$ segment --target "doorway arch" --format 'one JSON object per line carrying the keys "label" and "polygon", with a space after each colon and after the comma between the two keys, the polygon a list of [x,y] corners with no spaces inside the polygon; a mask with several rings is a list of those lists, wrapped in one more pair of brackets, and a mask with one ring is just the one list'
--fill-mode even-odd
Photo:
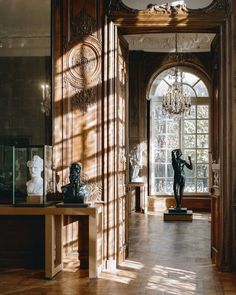
{"label": "doorway arch", "polygon": [[[186,173],[186,194],[193,196],[209,196],[210,178],[210,163],[209,159],[210,137],[210,82],[207,76],[203,73],[191,67],[181,66],[173,66],[154,74],[149,85],[148,93],[147,97],[150,102],[150,110],[148,119],[149,129],[149,194],[153,195],[164,196],[173,194],[173,171],[171,163],[171,150],[172,150],[180,147],[186,159],[190,155],[193,162],[193,170]],[[162,104],[163,97],[175,80],[174,73],[177,70],[183,86],[183,90],[191,99],[192,106],[189,111],[182,115],[178,115],[172,116],[164,111]]]}

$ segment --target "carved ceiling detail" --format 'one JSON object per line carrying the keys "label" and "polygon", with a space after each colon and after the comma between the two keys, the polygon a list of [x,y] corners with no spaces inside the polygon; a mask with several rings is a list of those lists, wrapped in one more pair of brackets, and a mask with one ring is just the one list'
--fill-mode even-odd
{"label": "carved ceiling detail", "polygon": [[[141,34],[129,35],[123,36],[129,44],[129,50],[142,50],[148,52],[175,52],[176,48],[175,47],[175,34],[171,33],[164,33],[158,34]],[[215,33],[178,33],[177,36],[177,52],[209,52],[210,50],[211,43],[215,36]]]}
{"label": "carved ceiling detail", "polygon": [[175,15],[183,13],[187,13],[188,11],[186,4],[179,4],[174,6],[170,5],[167,3],[166,3],[162,5],[157,5],[149,4],[147,7],[147,12],[149,13],[166,14]]}

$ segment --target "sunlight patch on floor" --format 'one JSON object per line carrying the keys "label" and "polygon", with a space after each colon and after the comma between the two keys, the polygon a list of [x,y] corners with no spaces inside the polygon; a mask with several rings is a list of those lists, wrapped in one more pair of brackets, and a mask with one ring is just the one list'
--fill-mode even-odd
{"label": "sunlight patch on floor", "polygon": [[159,291],[162,292],[168,292],[168,294],[179,295],[194,295],[196,290],[197,280],[197,276],[195,272],[188,271],[181,269],[172,268],[158,265],[156,265],[153,269],[155,274],[150,277],[147,284],[146,289]]}

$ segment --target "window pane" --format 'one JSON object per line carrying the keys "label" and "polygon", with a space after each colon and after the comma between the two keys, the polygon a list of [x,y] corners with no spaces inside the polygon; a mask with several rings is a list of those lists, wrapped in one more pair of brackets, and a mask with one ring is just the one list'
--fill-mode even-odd
{"label": "window pane", "polygon": [[163,116],[162,106],[160,105],[156,106],[153,106],[154,110],[153,111],[153,115],[154,119],[162,119],[163,121],[164,115]]}
{"label": "window pane", "polygon": [[196,117],[196,105],[192,105],[190,109],[190,115],[189,113],[185,114],[185,118],[188,119],[195,119]]}
{"label": "window pane", "polygon": [[196,150],[190,149],[185,149],[184,152],[184,158],[187,159],[188,159],[188,156],[192,157],[191,158],[191,160],[194,164],[196,161]]}
{"label": "window pane", "polygon": [[174,175],[174,171],[172,165],[173,164],[167,164],[167,177],[173,177]]}
{"label": "window pane", "polygon": [[197,120],[197,133],[208,133],[209,128],[208,127],[208,120]]}
{"label": "window pane", "polygon": [[206,149],[202,150],[197,150],[197,163],[207,163],[209,162],[208,157],[208,150]]}
{"label": "window pane", "polygon": [[167,120],[166,125],[167,134],[168,133],[174,134],[178,134],[179,136],[179,122],[177,121],[171,120]]}
{"label": "window pane", "polygon": [[196,92],[198,97],[208,97],[208,91],[205,85],[202,81],[199,81],[194,87],[194,88]]}
{"label": "window pane", "polygon": [[196,175],[195,169],[196,170],[194,163],[193,165],[193,169],[191,170],[186,167],[184,169],[186,177],[190,178],[188,177],[190,177],[194,178]]}
{"label": "window pane", "polygon": [[167,153],[167,163],[172,163],[172,153],[171,155],[172,148],[170,151],[168,148]]}
{"label": "window pane", "polygon": [[208,114],[208,105],[198,105],[197,108],[197,118],[205,118],[207,119],[209,115]]}
{"label": "window pane", "polygon": [[155,175],[153,176],[158,177],[165,177],[165,164],[156,164],[155,167]]}
{"label": "window pane", "polygon": [[162,96],[167,93],[169,86],[163,79],[159,84],[156,89],[155,96]]}
{"label": "window pane", "polygon": [[185,93],[191,97],[195,97],[196,95],[193,89],[189,86],[184,84],[183,87],[183,93]]}
{"label": "window pane", "polygon": [[184,138],[184,147],[187,148],[195,148],[196,144],[196,135],[185,135]]}
{"label": "window pane", "polygon": [[166,161],[166,154],[165,150],[162,150],[154,149],[154,161],[156,162],[165,163]]}
{"label": "window pane", "polygon": [[165,180],[163,179],[155,179],[154,188],[154,192],[157,193],[164,193],[165,191]]}
{"label": "window pane", "polygon": [[183,75],[183,83],[186,83],[192,86],[200,79],[195,75],[190,73],[185,72]]}
{"label": "window pane", "polygon": [[156,123],[154,129],[154,135],[162,134],[164,133],[165,135],[166,131],[166,121],[160,120],[158,120],[154,123]]}
{"label": "window pane", "polygon": [[208,135],[197,135],[197,147],[200,148],[208,148]]}
{"label": "window pane", "polygon": [[205,192],[208,192],[209,190],[208,183],[208,179],[206,178],[202,179],[198,179],[197,182],[197,192],[203,192],[201,193]]}
{"label": "window pane", "polygon": [[169,193],[173,193],[173,179],[167,179],[166,182],[166,192]]}
{"label": "window pane", "polygon": [[165,148],[166,146],[166,139],[164,134],[164,136],[162,135],[158,136],[156,136],[155,139],[154,144],[159,148]]}
{"label": "window pane", "polygon": [[187,134],[192,133],[196,133],[196,121],[194,120],[184,120],[184,133]]}
{"label": "window pane", "polygon": [[185,187],[184,191],[187,192],[194,192],[196,191],[196,187],[195,180],[194,178],[190,179],[191,178],[186,178]]}
{"label": "window pane", "polygon": [[198,164],[197,167],[197,177],[208,177],[208,165],[202,165]]}
{"label": "window pane", "polygon": [[167,135],[167,147],[171,149],[174,149],[178,148],[179,144],[179,140],[178,136],[172,135]]}

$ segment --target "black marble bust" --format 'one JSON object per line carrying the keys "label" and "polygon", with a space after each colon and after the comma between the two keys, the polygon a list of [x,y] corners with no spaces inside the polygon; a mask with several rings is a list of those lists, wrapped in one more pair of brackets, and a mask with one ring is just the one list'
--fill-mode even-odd
{"label": "black marble bust", "polygon": [[82,167],[80,163],[72,163],[70,167],[70,175],[69,177],[70,183],[65,185],[61,187],[62,192],[64,201],[64,203],[75,203],[84,204],[84,200],[87,195],[88,195],[88,191],[86,186],[81,180],[81,171]]}

